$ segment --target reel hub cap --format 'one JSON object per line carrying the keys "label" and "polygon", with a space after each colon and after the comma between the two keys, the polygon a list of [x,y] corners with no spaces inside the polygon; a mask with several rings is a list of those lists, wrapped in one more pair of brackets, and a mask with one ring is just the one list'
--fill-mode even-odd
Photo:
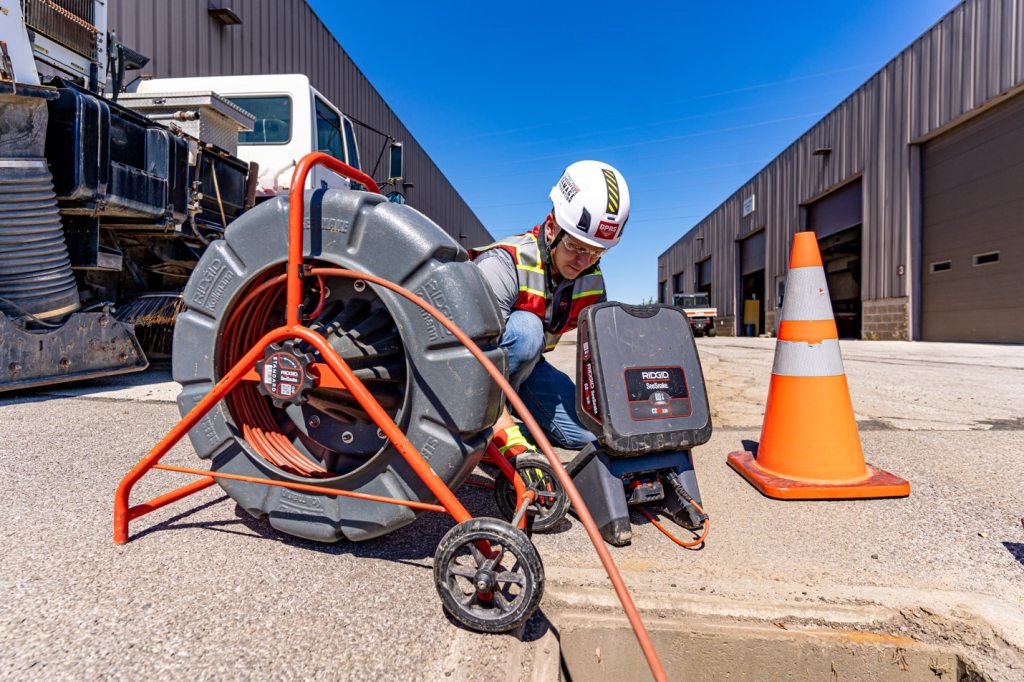
{"label": "reel hub cap", "polygon": [[294,341],[290,340],[268,346],[263,359],[257,362],[256,370],[260,377],[258,388],[260,393],[271,398],[276,407],[300,404],[306,400],[305,392],[314,387],[314,379],[309,368],[314,361],[312,356],[298,350]]}

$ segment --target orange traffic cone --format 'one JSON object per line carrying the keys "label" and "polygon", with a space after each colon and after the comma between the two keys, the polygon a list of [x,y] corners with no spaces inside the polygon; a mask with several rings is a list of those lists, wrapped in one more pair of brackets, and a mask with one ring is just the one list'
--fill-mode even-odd
{"label": "orange traffic cone", "polygon": [[728,464],[766,496],[781,499],[839,499],[901,497],[909,495],[910,487],[907,481],[865,463],[838,343],[838,336],[817,241],[814,232],[800,232],[795,235],[760,443],[756,458],[751,452],[733,452],[728,457]]}

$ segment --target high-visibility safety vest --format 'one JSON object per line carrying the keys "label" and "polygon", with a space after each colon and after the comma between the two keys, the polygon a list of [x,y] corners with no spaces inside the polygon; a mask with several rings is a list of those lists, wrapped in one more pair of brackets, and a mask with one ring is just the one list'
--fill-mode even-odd
{"label": "high-visibility safety vest", "polygon": [[569,314],[558,328],[552,328],[548,307],[551,302],[552,293],[548,288],[548,279],[538,239],[542,225],[538,225],[533,230],[469,251],[472,258],[488,250],[499,248],[510,254],[515,264],[518,280],[518,296],[513,306],[513,310],[522,310],[534,313],[543,321],[546,334],[546,350],[551,350],[557,343],[561,335],[576,328],[583,309],[602,300],[605,294],[605,287],[602,274],[596,263],[574,280]]}

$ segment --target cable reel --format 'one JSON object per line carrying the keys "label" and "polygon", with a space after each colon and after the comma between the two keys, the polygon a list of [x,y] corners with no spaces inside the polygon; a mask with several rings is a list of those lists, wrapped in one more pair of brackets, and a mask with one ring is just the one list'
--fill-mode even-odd
{"label": "cable reel", "polygon": [[[391,292],[361,280],[309,274],[303,278],[304,324],[326,339],[450,487],[459,485],[478,462],[502,404],[502,395],[473,356],[432,318]],[[316,485],[415,501],[434,502],[428,488],[407,466],[374,422],[330,372],[321,372],[322,359],[305,342],[285,341],[265,351],[257,369],[188,433],[199,456],[210,459],[213,471],[297,482],[315,480]],[[500,367],[506,360],[495,342],[502,328],[499,312],[484,280],[465,252],[447,233],[419,212],[371,193],[341,189],[306,192],[308,216],[321,222],[320,238],[306,241],[306,268],[345,268],[385,278],[431,301],[475,340]],[[183,294],[189,310],[178,316],[171,363],[175,380],[184,385],[177,402],[183,415],[268,331],[284,324],[287,199],[279,196],[242,215],[206,250]],[[414,521],[417,512],[407,507],[376,504],[346,497],[334,498],[219,479],[220,486],[245,509],[281,531],[317,541],[362,540],[385,534]]]}

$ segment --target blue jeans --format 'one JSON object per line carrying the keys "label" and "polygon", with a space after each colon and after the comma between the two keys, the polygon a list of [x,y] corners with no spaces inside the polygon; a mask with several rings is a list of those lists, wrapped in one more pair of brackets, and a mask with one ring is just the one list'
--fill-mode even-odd
{"label": "blue jeans", "polygon": [[509,380],[529,411],[549,438],[556,446],[568,449],[580,449],[595,440],[595,436],[581,424],[576,414],[575,386],[570,378],[542,358],[545,342],[545,336],[541,319],[533,313],[516,310],[508,318],[499,346],[508,350],[509,363]]}

